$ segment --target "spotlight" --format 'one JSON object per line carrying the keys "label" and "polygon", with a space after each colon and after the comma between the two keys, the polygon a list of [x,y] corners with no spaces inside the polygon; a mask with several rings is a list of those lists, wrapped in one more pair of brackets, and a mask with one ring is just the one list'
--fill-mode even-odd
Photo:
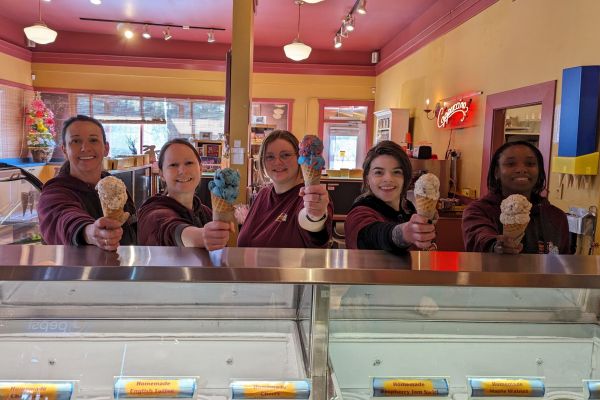
{"label": "spotlight", "polygon": [[163,32],[165,42],[166,40],[170,40],[172,37],[171,33],[170,35],[170,30],[167,26],[167,29],[164,31]]}
{"label": "spotlight", "polygon": [[367,13],[366,6],[367,0],[359,0],[359,3],[357,9],[356,7],[356,12],[362,15],[363,15]]}
{"label": "spotlight", "polygon": [[134,33],[132,29],[128,27],[124,30],[124,34],[125,38],[130,39],[132,39],[134,37]]}
{"label": "spotlight", "polygon": [[90,0],[90,4],[91,3],[95,5],[100,5],[102,2],[102,0]]}
{"label": "spotlight", "polygon": [[343,20],[346,31],[350,32],[354,31],[354,17],[351,15],[349,15]]}
{"label": "spotlight", "polygon": [[208,35],[207,41],[208,43],[212,43],[215,42],[216,38],[215,40],[214,31],[212,30],[210,30],[207,35]]}
{"label": "spotlight", "polygon": [[342,46],[342,38],[340,34],[339,33],[335,35],[334,42],[334,48],[341,48]]}
{"label": "spotlight", "polygon": [[151,37],[150,33],[148,31],[148,27],[146,24],[144,27],[144,32],[143,30],[142,37],[145,39],[150,39]]}

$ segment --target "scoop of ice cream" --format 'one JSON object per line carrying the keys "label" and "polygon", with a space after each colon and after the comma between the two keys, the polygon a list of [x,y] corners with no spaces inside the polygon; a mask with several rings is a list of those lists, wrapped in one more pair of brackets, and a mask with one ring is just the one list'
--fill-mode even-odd
{"label": "scoop of ice cream", "polygon": [[501,203],[501,209],[500,220],[503,225],[511,224],[527,224],[530,219],[530,212],[532,205],[525,196],[518,194],[513,194],[504,199]]}
{"label": "scoop of ice cream", "polygon": [[96,188],[100,198],[100,201],[108,208],[114,210],[124,209],[123,208],[127,200],[127,194],[126,187],[123,181],[113,176],[108,176],[103,178],[97,183]]}
{"label": "scoop of ice cream", "polygon": [[298,164],[302,165],[304,164],[309,166],[314,169],[319,170],[323,169],[325,162],[324,158],[322,157],[323,147],[323,143],[317,136],[313,135],[306,135],[299,144],[299,153]]}
{"label": "scoop of ice cream", "polygon": [[436,200],[439,199],[440,195],[439,193],[440,183],[438,177],[431,173],[427,173],[419,177],[415,183],[414,192],[415,196],[420,196],[425,197]]}
{"label": "scoop of ice cream", "polygon": [[211,193],[218,197],[219,197],[232,204],[238,196],[239,191],[240,175],[236,170],[229,168],[216,170],[213,180],[209,182],[208,186]]}

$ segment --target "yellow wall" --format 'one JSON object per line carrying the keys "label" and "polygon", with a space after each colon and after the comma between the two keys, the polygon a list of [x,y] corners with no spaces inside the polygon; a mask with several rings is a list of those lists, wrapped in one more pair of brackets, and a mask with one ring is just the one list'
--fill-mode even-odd
{"label": "yellow wall", "polygon": [[[158,93],[172,95],[218,96],[225,97],[225,74],[221,72],[154,68],[34,63],[31,68],[37,75],[35,87],[86,90],[98,90],[139,93]],[[316,133],[318,126],[318,99],[374,99],[371,88],[375,86],[375,77],[276,74],[255,73],[253,77],[252,94],[254,98],[268,98],[293,99],[292,127],[295,134],[300,137],[306,133]]]}
{"label": "yellow wall", "polygon": [[6,80],[17,83],[32,86],[31,73],[31,63],[9,55],[0,52],[0,79]]}
{"label": "yellow wall", "polygon": [[[432,141],[434,153],[443,156],[447,145],[449,132],[435,129],[435,121],[427,120],[423,111],[425,98],[431,98],[434,105],[436,100],[475,90],[482,90],[481,105],[476,127],[455,131],[454,147],[462,151],[462,166],[459,177],[459,187],[480,188],[485,96],[491,94],[552,80],[557,80],[557,103],[560,104],[561,80],[563,68],[581,65],[600,65],[600,52],[598,51],[600,0],[501,0],[454,30],[434,41],[377,77],[376,109],[391,107],[409,108],[415,116],[415,140]],[[557,174],[550,174],[550,199],[553,204],[566,209],[567,205],[589,206],[598,204],[600,189],[596,178],[592,189],[586,192],[566,189],[561,200],[557,194],[559,187]],[[553,153],[558,149],[553,143]]]}

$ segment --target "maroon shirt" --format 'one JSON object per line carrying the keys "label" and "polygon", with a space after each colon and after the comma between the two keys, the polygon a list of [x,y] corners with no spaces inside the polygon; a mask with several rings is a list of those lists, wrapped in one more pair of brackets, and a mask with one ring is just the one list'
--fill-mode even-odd
{"label": "maroon shirt", "polygon": [[[562,210],[550,204],[546,198],[532,200],[532,208],[530,214],[530,221],[527,227],[522,241],[523,247],[522,253],[530,254],[547,253],[551,245],[558,248],[559,254],[570,254],[568,223],[566,215]],[[463,239],[466,251],[477,252],[490,252],[496,240],[496,236],[502,234],[502,225],[500,221],[500,207],[503,197],[499,194],[489,193],[484,197],[471,203],[463,212],[462,223]]]}
{"label": "maroon shirt", "polygon": [[375,196],[370,195],[368,196],[360,197],[356,200],[346,218],[344,225],[346,247],[350,249],[380,249],[390,251],[404,251],[409,247],[398,247],[392,240],[392,231],[396,225],[409,221],[411,216],[415,212],[411,204],[407,203],[408,210],[401,209],[397,211]]}
{"label": "maroon shirt", "polygon": [[[68,165],[64,165],[58,176],[48,181],[43,187],[38,205],[38,214],[42,238],[46,244],[57,245],[84,245],[83,230],[86,225],[93,224],[95,220],[103,216],[100,200],[94,186],[70,175]],[[131,214],[130,218],[123,226],[123,235],[120,241],[120,245],[136,245],[135,218],[135,207],[128,192],[128,199],[124,209]],[[108,173],[103,172],[102,177],[108,176]]]}
{"label": "maroon shirt", "polygon": [[212,213],[211,209],[201,203],[200,199],[194,195],[193,210],[190,210],[176,200],[168,196],[158,194],[148,199],[140,208],[138,212],[138,244],[143,245],[176,246],[184,246],[181,238],[181,234],[184,229],[190,226],[194,226],[200,228],[212,220]]}
{"label": "maroon shirt", "polygon": [[304,206],[303,199],[299,195],[299,191],[303,184],[299,184],[286,192],[277,195],[272,185],[263,188],[258,194],[239,233],[238,240],[238,247],[306,248],[328,248],[332,232],[332,225],[333,207],[331,201],[328,206],[328,213],[324,229],[320,232],[313,233],[301,228],[298,222],[298,214]]}

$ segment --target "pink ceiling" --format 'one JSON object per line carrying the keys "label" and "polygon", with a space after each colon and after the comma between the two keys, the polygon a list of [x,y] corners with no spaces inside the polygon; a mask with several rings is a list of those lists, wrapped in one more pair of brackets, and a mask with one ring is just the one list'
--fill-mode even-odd
{"label": "pink ceiling", "polygon": [[[66,52],[171,57],[194,58],[221,59],[231,41],[233,0],[103,0],[102,5],[96,6],[85,0],[51,0],[50,2],[42,1],[42,18],[49,27],[59,31],[58,39],[54,44],[36,47],[33,51]],[[435,8],[450,9],[465,0],[368,0],[366,15],[356,15],[356,29],[343,43],[342,49],[334,50],[332,45],[335,32],[339,29],[342,17],[348,13],[356,0],[325,0],[317,4],[306,4],[301,7],[300,39],[314,48],[311,63],[327,63],[369,65],[371,51],[382,48],[424,16],[432,15],[431,10]],[[259,0],[254,25],[255,60],[269,62],[285,62],[282,46],[292,41],[296,34],[298,9],[292,0]],[[225,32],[216,32],[217,42],[211,45],[206,43],[207,31],[171,29],[173,40],[166,42],[158,38],[148,41],[138,38],[129,42],[118,35],[116,24],[82,21],[78,17],[132,20],[148,22],[225,28]],[[0,0],[0,38],[24,46],[22,28],[37,21],[38,0]],[[155,37],[160,36],[161,28],[151,26],[150,31]],[[432,22],[423,20],[420,25],[427,26]]]}

